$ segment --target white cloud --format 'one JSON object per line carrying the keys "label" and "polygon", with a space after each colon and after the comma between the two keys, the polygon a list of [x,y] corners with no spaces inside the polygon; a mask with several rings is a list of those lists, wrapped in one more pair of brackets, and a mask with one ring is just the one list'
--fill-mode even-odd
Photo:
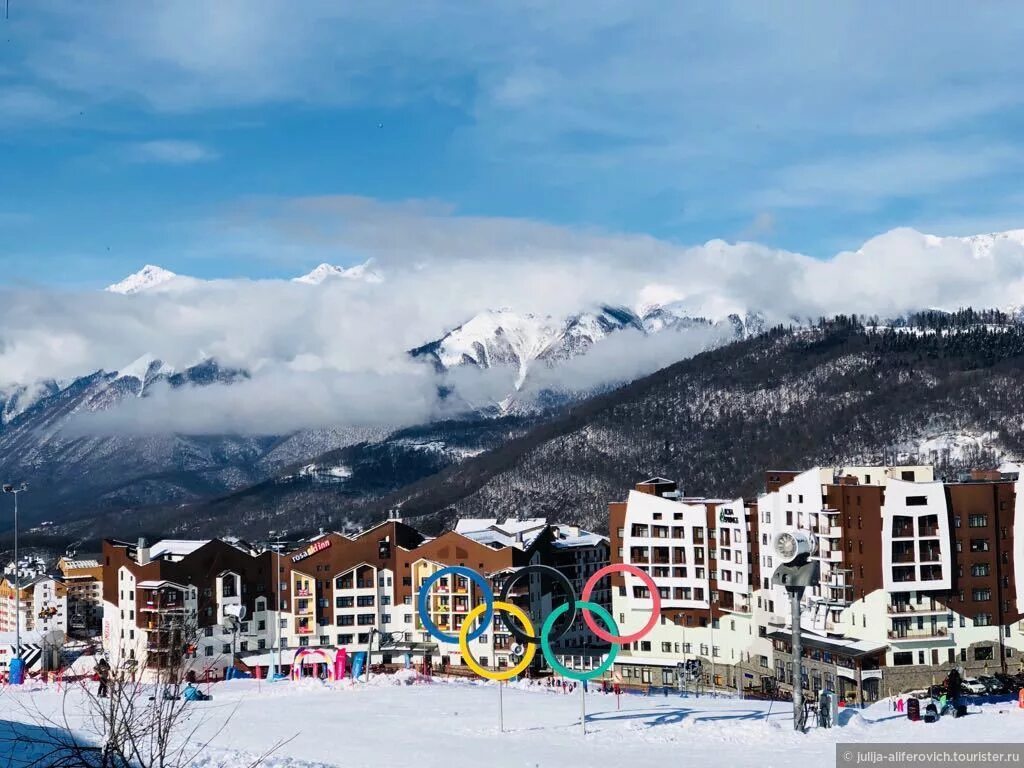
{"label": "white cloud", "polygon": [[132,144],[127,147],[127,158],[134,162],[180,165],[191,164],[213,160],[219,156],[217,152],[199,143],[188,141],[164,139],[166,140],[154,140]]}
{"label": "white cloud", "polygon": [[[459,216],[440,204],[413,201],[393,205],[357,198],[331,197],[256,202],[232,211],[201,234],[207,248],[236,255],[303,254],[305,265],[347,253],[352,264],[373,256],[382,283],[334,280],[315,287],[282,280],[184,281],[173,290],[125,296],[101,292],[4,291],[0,299],[0,384],[79,376],[99,368],[113,371],[148,353],[180,370],[206,356],[252,371],[252,381],[233,387],[158,394],[123,411],[96,418],[108,428],[154,428],[280,430],[290,425],[407,423],[435,416],[452,404],[438,401],[438,386],[454,383],[472,403],[496,399],[508,392],[511,372],[458,372],[445,381],[408,357],[406,351],[438,337],[482,310],[509,306],[520,312],[565,316],[604,303],[636,306],[654,298],[674,300],[693,314],[721,318],[734,311],[761,310],[773,321],[849,312],[889,315],[920,308],[999,307],[1024,304],[1024,234],[1003,238],[987,249],[956,238],[932,238],[911,230],[894,230],[868,241],[862,248],[821,260],[752,243],[711,242],[689,249],[650,237],[560,228],[528,221]],[[600,343],[590,356],[550,370],[535,369],[527,386],[581,388],[628,380],[706,347],[719,331],[642,338],[626,333]]]}

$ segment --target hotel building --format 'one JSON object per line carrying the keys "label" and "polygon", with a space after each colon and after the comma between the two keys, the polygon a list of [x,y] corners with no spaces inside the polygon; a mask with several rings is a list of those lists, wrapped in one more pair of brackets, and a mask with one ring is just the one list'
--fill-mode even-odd
{"label": "hotel building", "polygon": [[[658,478],[638,485],[625,502],[609,505],[613,559],[645,568],[659,586],[663,611],[654,633],[621,655],[615,671],[626,681],[673,685],[673,668],[683,659],[701,658],[703,672],[723,687],[792,688],[790,600],[784,588],[774,585],[773,536],[784,531],[803,530],[815,534],[821,580],[804,594],[801,628],[805,659],[803,686],[811,692],[827,687],[846,697],[869,700],[939,680],[956,664],[968,675],[1020,668],[1024,641],[1018,597],[1021,577],[1012,564],[1024,556],[1024,537],[1013,535],[1024,501],[1019,475],[982,472],[937,481],[930,466],[835,467],[765,473],[765,492],[754,501],[685,498],[672,482]],[[644,623],[652,603],[639,581],[628,575],[613,587],[613,610],[630,630]]]}
{"label": "hotel building", "polygon": [[[577,580],[599,561],[601,543],[574,529],[567,532],[545,524],[527,540],[513,534],[509,543],[493,535],[485,543],[453,530],[431,539],[395,518],[353,536],[324,532],[286,552],[254,551],[244,545],[217,540],[199,541],[163,540],[152,545],[106,540],[103,550],[104,647],[116,659],[133,660],[142,667],[159,667],[186,644],[194,655],[196,670],[220,677],[231,663],[233,650],[244,665],[267,667],[275,662],[278,648],[285,667],[299,648],[345,649],[348,654],[371,650],[371,663],[429,663],[433,668],[456,671],[466,666],[457,643],[443,643],[430,636],[418,616],[416,597],[425,579],[447,565],[463,565],[483,575],[497,595],[506,579],[536,558],[541,549],[559,554],[556,568],[572,568]],[[431,589],[427,603],[431,619],[443,631],[456,636],[467,614],[484,599],[476,583],[457,576],[442,578]],[[469,645],[480,665],[501,668],[514,664],[515,642],[500,619]],[[531,605],[529,584],[516,584],[510,598],[540,618],[540,606]],[[243,605],[246,611],[235,633],[230,618]],[[580,562],[568,553],[598,550]]]}

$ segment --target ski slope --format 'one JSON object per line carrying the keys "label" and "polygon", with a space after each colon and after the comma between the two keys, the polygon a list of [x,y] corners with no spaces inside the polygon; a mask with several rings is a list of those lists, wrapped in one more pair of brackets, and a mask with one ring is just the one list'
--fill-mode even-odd
{"label": "ski slope", "polygon": [[[975,706],[967,718],[946,718],[934,725],[910,722],[881,703],[861,713],[852,710],[841,713],[842,727],[799,735],[793,732],[790,705],[758,701],[670,696],[623,696],[618,712],[614,695],[587,694],[587,736],[580,734],[580,692],[569,694],[514,684],[503,691],[505,733],[498,728],[498,690],[495,684],[438,681],[423,684],[404,674],[361,683],[231,681],[210,686],[213,701],[192,703],[196,742],[210,740],[211,746],[194,764],[202,768],[242,768],[283,740],[291,739],[263,764],[275,768],[416,766],[422,768],[567,768],[624,765],[632,767],[681,765],[738,768],[782,768],[794,765],[821,766],[834,764],[834,742],[919,742],[1024,741],[1024,711],[1012,704]],[[0,731],[11,731],[10,721],[30,723],[42,714],[55,716],[64,698],[52,688],[3,691]],[[71,691],[66,702],[70,720],[86,729],[81,692]],[[32,754],[22,746],[11,765],[26,765]],[[0,765],[7,765],[8,755],[0,754]]]}

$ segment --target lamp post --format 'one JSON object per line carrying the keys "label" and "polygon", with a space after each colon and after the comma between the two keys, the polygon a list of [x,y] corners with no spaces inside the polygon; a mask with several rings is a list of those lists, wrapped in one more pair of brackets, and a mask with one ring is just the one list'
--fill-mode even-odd
{"label": "lamp post", "polygon": [[11,684],[19,685],[23,683],[24,675],[24,668],[21,656],[20,631],[21,615],[20,568],[18,550],[18,494],[27,490],[27,485],[23,483],[17,487],[7,483],[2,486],[3,493],[14,495],[14,553],[15,575],[15,651],[9,667],[9,679]]}
{"label": "lamp post", "polygon": [[280,618],[281,606],[281,576],[280,553],[283,544],[277,531],[270,531],[271,535],[276,535],[276,540],[270,544],[276,553],[275,584],[276,602],[274,614],[275,628],[275,633],[274,637],[277,645],[277,661],[276,674],[282,674],[282,669],[281,622]]}

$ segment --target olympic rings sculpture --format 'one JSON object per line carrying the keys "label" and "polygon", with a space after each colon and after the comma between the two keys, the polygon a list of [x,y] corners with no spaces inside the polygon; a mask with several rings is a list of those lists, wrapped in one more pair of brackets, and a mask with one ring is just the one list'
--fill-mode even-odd
{"label": "olympic rings sculpture", "polygon": [[[621,646],[637,641],[651,631],[660,617],[661,599],[657,586],[649,574],[634,565],[618,563],[602,567],[589,578],[584,587],[581,599],[577,598],[571,583],[564,574],[551,566],[532,564],[519,569],[504,584],[498,601],[486,579],[479,573],[463,566],[449,566],[442,568],[424,580],[418,592],[417,607],[421,624],[431,636],[446,643],[458,644],[466,665],[481,678],[499,681],[508,680],[519,675],[529,667],[539,646],[548,665],[563,677],[579,681],[585,681],[601,676],[613,665]],[[640,630],[628,635],[620,635],[618,626],[609,611],[589,599],[601,579],[615,573],[627,573],[637,578],[648,588],[652,601],[651,617]],[[431,589],[444,576],[462,576],[480,588],[483,600],[466,615],[457,635],[448,634],[438,627],[431,616],[428,603]],[[578,612],[582,613],[588,628],[597,636],[610,644],[610,651],[601,665],[591,671],[578,671],[567,668],[557,660],[550,645],[568,633]],[[520,607],[509,601],[512,585],[521,578],[532,574],[547,575],[559,584],[566,600],[552,611],[544,622],[538,636],[528,615]],[[525,649],[520,660],[510,669],[495,671],[484,668],[472,655],[469,643],[483,634],[491,623],[497,611],[508,630]],[[568,618],[560,630],[555,632],[555,624],[567,613]],[[595,613],[608,629],[601,628],[594,618]],[[470,627],[479,620],[478,626],[470,632]]]}

